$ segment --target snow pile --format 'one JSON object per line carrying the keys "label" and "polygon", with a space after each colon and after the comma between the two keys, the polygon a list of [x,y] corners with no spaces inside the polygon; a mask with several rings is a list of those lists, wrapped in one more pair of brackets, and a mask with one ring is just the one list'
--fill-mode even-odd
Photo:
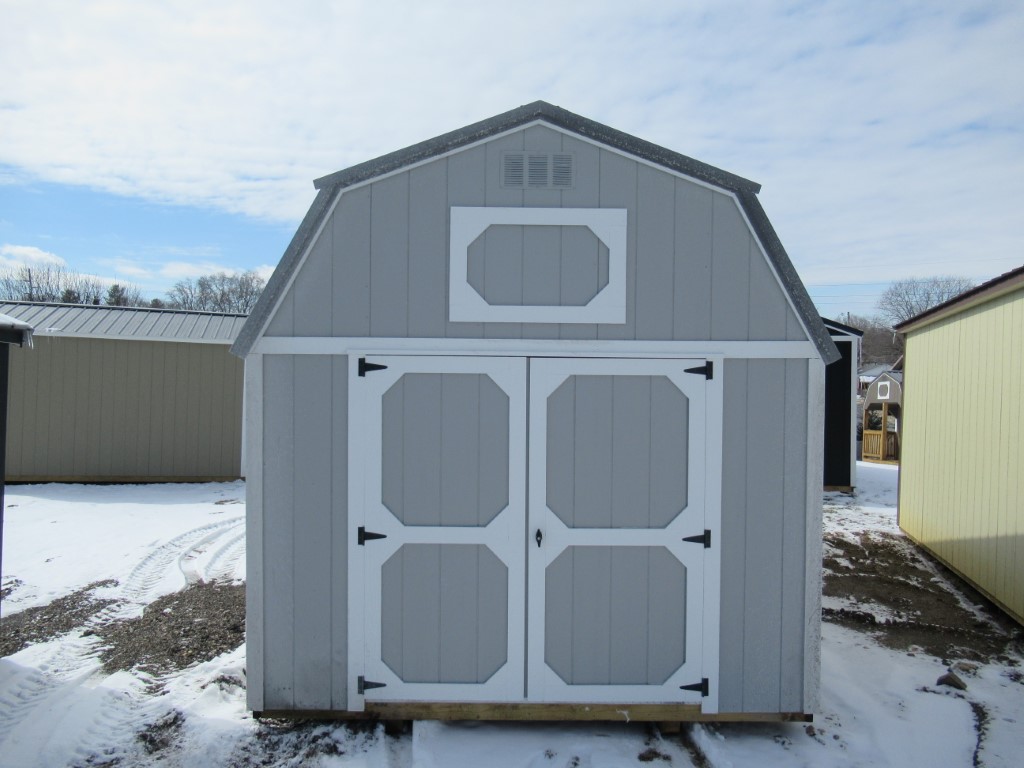
{"label": "snow pile", "polygon": [[[857,629],[824,623],[822,653],[822,709],[813,723],[727,724],[684,726],[684,741],[639,724],[484,724],[416,722],[411,735],[386,735],[382,726],[254,722],[245,707],[245,647],[157,676],[136,670],[108,673],[100,662],[95,622],[136,617],[154,600],[204,580],[244,580],[243,483],[135,486],[40,485],[8,488],[3,562],[4,616],[45,604],[105,579],[118,583],[93,589],[96,600],[115,600],[76,629],[30,645],[0,660],[0,767],[183,765],[475,768],[607,768],[630,765],[688,766],[695,751],[709,766],[953,766],[979,764],[993,768],[1019,765],[1024,749],[1024,682],[1016,658],[956,667],[968,690],[935,685],[953,659],[885,648]],[[825,533],[857,540],[862,534],[899,536],[895,521],[897,468],[863,463],[858,466],[858,495],[826,494]]]}

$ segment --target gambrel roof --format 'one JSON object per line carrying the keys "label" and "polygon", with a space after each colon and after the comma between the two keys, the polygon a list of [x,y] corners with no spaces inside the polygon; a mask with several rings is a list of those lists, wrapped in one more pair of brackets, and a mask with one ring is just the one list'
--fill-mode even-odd
{"label": "gambrel roof", "polygon": [[660,167],[695,179],[734,195],[753,229],[811,340],[826,364],[838,358],[839,354],[774,230],[756,196],[761,186],[754,182],[588,119],[543,101],[537,101],[491,118],[317,179],[314,184],[318,193],[232,348],[234,354],[244,357],[251,351],[291,281],[325,217],[329,214],[333,201],[341,190],[473,145],[507,132],[540,122]]}

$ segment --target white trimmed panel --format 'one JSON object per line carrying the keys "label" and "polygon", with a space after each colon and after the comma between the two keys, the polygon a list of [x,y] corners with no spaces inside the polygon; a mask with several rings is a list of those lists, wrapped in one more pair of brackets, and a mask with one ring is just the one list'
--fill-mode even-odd
{"label": "white trimmed panel", "polygon": [[[622,209],[451,207],[449,319],[454,322],[598,323],[607,324],[624,324],[626,320],[626,255],[627,211]],[[492,225],[585,226],[608,248],[608,283],[584,306],[545,306],[490,305],[470,284],[468,278],[468,253],[470,244]]]}

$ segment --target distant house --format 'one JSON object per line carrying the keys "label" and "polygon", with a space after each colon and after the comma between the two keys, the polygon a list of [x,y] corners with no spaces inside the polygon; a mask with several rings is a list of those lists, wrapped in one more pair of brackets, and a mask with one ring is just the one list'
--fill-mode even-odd
{"label": "distant house", "polygon": [[856,459],[856,422],[857,416],[856,399],[858,388],[858,364],[863,331],[826,318],[821,318],[841,356],[826,367],[825,404],[824,465],[823,483],[826,490],[852,490],[855,485]]}
{"label": "distant house", "polygon": [[886,463],[898,462],[900,457],[900,429],[902,416],[903,382],[903,371],[890,370],[880,373],[870,384],[864,393],[862,412],[862,456],[864,460]]}
{"label": "distant house", "polygon": [[896,326],[906,337],[904,413],[898,524],[904,531],[1024,624],[1024,419],[1024,265]]}
{"label": "distant house", "polygon": [[227,351],[245,320],[245,315],[104,306],[2,302],[0,312],[35,327],[35,350],[11,350],[6,479],[10,481],[118,482],[195,481],[240,478],[241,471],[243,365]]}

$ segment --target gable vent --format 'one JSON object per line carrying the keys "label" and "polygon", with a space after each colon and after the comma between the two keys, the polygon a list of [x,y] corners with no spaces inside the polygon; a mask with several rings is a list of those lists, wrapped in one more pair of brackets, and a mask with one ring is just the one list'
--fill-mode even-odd
{"label": "gable vent", "polygon": [[511,188],[550,189],[571,189],[574,185],[574,174],[575,168],[574,155],[566,153],[505,152],[502,156],[502,166],[501,183],[503,187]]}
{"label": "gable vent", "polygon": [[524,157],[522,153],[508,153],[503,156],[502,181],[502,185],[508,187],[523,187],[524,183]]}

